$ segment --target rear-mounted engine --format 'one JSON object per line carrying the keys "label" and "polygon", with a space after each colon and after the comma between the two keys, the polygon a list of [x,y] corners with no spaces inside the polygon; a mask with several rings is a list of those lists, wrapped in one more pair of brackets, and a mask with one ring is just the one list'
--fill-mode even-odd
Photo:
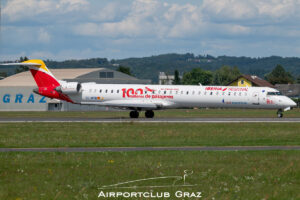
{"label": "rear-mounted engine", "polygon": [[72,94],[79,93],[81,88],[81,84],[77,82],[67,82],[63,81],[65,82],[60,82],[61,85],[55,88],[54,90],[61,93],[68,94]]}

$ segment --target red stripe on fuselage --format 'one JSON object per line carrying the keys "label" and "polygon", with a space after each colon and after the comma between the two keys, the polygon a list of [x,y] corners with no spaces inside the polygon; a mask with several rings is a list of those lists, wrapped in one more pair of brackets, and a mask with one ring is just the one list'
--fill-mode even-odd
{"label": "red stripe on fuselage", "polygon": [[55,79],[51,76],[41,71],[33,70],[35,69],[30,69],[31,72],[33,77],[34,77],[36,83],[38,87],[42,87],[55,88],[59,86],[60,85],[57,81],[56,79]]}

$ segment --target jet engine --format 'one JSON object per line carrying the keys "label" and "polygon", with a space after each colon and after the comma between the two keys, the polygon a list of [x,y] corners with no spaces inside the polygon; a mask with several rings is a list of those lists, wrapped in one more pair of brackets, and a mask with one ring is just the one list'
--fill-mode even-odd
{"label": "jet engine", "polygon": [[66,94],[72,94],[79,93],[81,88],[81,84],[77,82],[69,82],[61,81],[59,86],[54,89],[58,92]]}

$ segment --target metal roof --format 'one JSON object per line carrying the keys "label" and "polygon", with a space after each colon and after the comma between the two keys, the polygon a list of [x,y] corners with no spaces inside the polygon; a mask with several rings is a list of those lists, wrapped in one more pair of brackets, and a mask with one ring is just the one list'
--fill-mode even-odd
{"label": "metal roof", "polygon": [[265,80],[260,78],[260,77],[253,75],[249,75],[243,74],[239,76],[239,77],[232,81],[228,84],[226,85],[229,85],[243,77],[243,78],[247,79],[247,80],[252,82],[253,86],[265,87],[269,87],[274,88],[275,86],[270,83],[269,82]]}
{"label": "metal roof", "polygon": [[[5,78],[1,80],[0,81],[0,86],[36,86],[36,84],[30,72],[26,71],[27,72],[22,72]],[[74,79],[80,76],[93,72],[105,69],[106,68],[77,68],[75,69],[50,69],[50,70],[55,77],[59,80],[70,79]]]}

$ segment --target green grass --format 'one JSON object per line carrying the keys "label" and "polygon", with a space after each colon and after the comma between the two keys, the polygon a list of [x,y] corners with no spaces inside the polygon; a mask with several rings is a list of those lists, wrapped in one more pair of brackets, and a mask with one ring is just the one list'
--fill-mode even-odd
{"label": "green grass", "polygon": [[[155,117],[161,118],[165,118],[172,117],[170,118],[181,117],[187,118],[192,117],[208,118],[227,117],[231,117],[235,118],[246,117],[255,118],[272,117],[276,117],[276,110],[254,109],[174,109],[170,110],[155,111]],[[84,118],[129,118],[129,111],[103,111],[99,112],[0,112],[0,118],[20,118],[29,117],[36,118],[59,117]],[[294,109],[290,111],[284,112],[284,117],[293,118],[300,117],[300,109]],[[144,113],[141,113],[140,117],[144,117]]]}
{"label": "green grass", "polygon": [[[107,189],[102,191],[137,191],[170,192],[173,200],[175,191],[179,190],[192,192],[201,191],[203,199],[300,199],[300,157],[299,151],[243,151],[239,152],[177,151],[147,151],[143,152],[106,152],[74,153],[28,153],[22,152],[0,153],[0,199],[16,200],[35,199],[105,199],[97,197],[101,186],[139,179],[164,176],[182,176],[184,170],[194,171],[193,175],[186,177],[186,183],[197,185],[193,187],[183,187],[179,186],[164,188],[122,189]],[[81,147],[168,146],[219,146],[300,145],[300,123],[199,123],[171,123],[71,123],[0,123],[0,147]],[[155,112],[157,117],[275,117],[275,111],[269,110],[236,110],[214,109],[208,110],[172,110]],[[128,117],[128,112],[0,112],[0,118],[37,117],[67,117],[104,118]],[[300,109],[285,113],[285,117],[300,117]],[[157,185],[171,184],[170,182],[153,180],[144,184]],[[184,183],[179,181],[180,186]]]}
{"label": "green grass", "polygon": [[238,146],[287,145],[300,145],[300,123],[199,123],[106,123],[2,123],[0,126],[0,147],[119,147],[142,146]]}
{"label": "green grass", "polygon": [[[178,190],[193,192],[202,191],[202,199],[300,199],[300,157],[298,151],[239,152],[192,152],[164,151],[162,152],[125,152],[119,153],[115,152],[97,153],[0,153],[0,199],[16,200],[35,199],[96,199],[102,186],[133,180],[153,177],[168,176],[182,176],[185,169],[195,172],[186,178],[186,183],[197,185],[193,187],[182,187],[178,186],[166,188],[120,189],[107,189],[103,191],[137,191],[170,192],[172,196]],[[170,184],[170,182],[163,182],[154,180],[143,185],[155,185]],[[178,181],[177,185],[182,185],[183,181]],[[126,186],[134,186],[133,183]]]}

